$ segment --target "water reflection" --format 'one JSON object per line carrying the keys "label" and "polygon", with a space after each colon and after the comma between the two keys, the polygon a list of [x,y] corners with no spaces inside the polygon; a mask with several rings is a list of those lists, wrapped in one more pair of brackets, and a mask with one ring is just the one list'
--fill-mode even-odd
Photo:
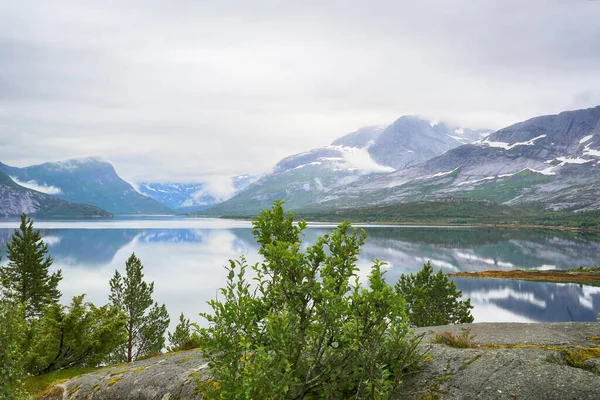
{"label": "water reflection", "polygon": [[[64,278],[60,286],[66,303],[74,294],[87,293],[88,299],[97,303],[106,303],[109,290],[109,280],[117,269],[123,270],[125,261],[133,251],[142,259],[146,278],[155,281],[155,298],[167,305],[174,325],[180,311],[195,319],[200,311],[209,311],[206,303],[224,283],[223,265],[230,259],[245,254],[250,263],[259,261],[250,223],[239,221],[180,222],[170,219],[162,221],[158,220],[101,222],[59,223],[37,223],[54,259],[54,268],[62,268]],[[418,271],[427,259],[446,272],[520,268],[534,269],[568,268],[599,264],[600,240],[597,235],[570,232],[467,228],[368,227],[369,237],[359,260],[360,275],[367,276],[372,259],[378,258],[388,262],[387,280],[394,283],[402,273]],[[584,286],[498,280],[479,280],[457,279],[456,283],[475,305],[474,314],[477,321],[593,321],[600,310],[600,289]],[[323,227],[312,227],[306,231],[306,242],[310,243],[332,229]],[[0,246],[4,246],[14,229],[0,228]]]}
{"label": "water reflection", "polygon": [[543,322],[581,321],[595,321],[600,308],[600,287],[586,286],[585,285],[506,280],[502,279],[480,279],[456,278],[455,282],[462,291],[464,296],[470,298],[474,307],[473,314],[477,321],[520,321]]}

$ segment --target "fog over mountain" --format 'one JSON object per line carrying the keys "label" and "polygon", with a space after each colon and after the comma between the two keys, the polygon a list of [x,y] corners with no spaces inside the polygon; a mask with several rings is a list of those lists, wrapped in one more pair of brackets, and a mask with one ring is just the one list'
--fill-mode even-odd
{"label": "fog over mountain", "polygon": [[229,182],[231,176],[266,174],[281,158],[323,146],[357,127],[388,124],[400,115],[416,115],[443,120],[456,126],[501,128],[534,116],[600,105],[599,1],[429,0],[424,2],[379,0],[273,2],[269,0],[210,2],[190,2],[57,0],[50,2],[21,0],[2,2],[0,32],[0,145],[2,162],[18,167],[96,155],[111,161],[126,182],[208,183],[214,186]]}

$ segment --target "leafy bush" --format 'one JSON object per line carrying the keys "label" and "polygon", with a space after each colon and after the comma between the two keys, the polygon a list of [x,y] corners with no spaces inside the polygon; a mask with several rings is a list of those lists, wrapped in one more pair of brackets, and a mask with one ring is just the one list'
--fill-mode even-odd
{"label": "leafy bush", "polygon": [[191,323],[189,319],[185,318],[184,314],[181,313],[178,324],[173,333],[169,332],[168,337],[170,344],[167,351],[173,352],[194,349],[200,347],[201,341],[199,333],[199,327],[196,323]]}
{"label": "leafy bush", "polygon": [[432,264],[428,261],[417,274],[402,275],[395,286],[397,293],[405,298],[408,306],[408,315],[411,323],[417,327],[432,326],[474,322],[470,311],[473,307],[468,299],[464,301],[460,300],[462,293],[456,286],[441,270],[434,274]]}
{"label": "leafy bush", "polygon": [[350,229],[349,223],[342,223],[332,234],[323,236],[303,252],[301,238],[306,222],[293,223],[293,214],[285,215],[280,201],[273,208],[262,213],[254,224],[253,234],[257,239],[264,262],[250,266],[255,275],[253,287],[246,278],[247,263],[244,258],[230,261],[226,287],[220,290],[224,299],[209,301],[214,314],[201,314],[211,325],[201,331],[203,351],[211,360],[210,365],[213,378],[199,382],[199,388],[207,398],[288,398],[292,399],[315,398],[386,398],[399,387],[403,373],[418,366],[422,356],[415,350],[419,340],[412,335],[405,311],[405,300],[383,279],[382,262],[375,261],[368,279],[368,288],[359,286],[356,261],[366,235]]}

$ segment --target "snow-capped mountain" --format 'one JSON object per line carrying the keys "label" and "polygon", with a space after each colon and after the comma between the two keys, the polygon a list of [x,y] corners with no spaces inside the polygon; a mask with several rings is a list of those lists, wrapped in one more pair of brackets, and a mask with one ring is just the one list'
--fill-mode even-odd
{"label": "snow-capped mountain", "polygon": [[242,190],[259,178],[251,175],[241,175],[225,179],[229,182],[225,182],[226,190],[217,190],[209,183],[161,183],[143,182],[136,185],[139,192],[178,212],[191,212],[204,210],[229,198],[236,193]]}
{"label": "snow-capped mountain", "polygon": [[140,194],[128,183],[119,177],[111,163],[97,157],[71,159],[60,162],[52,162],[20,168],[10,166],[0,163],[0,170],[10,176],[12,180],[24,187],[51,195],[68,202],[94,205],[115,214],[165,214],[172,213],[171,210],[152,199]]}
{"label": "snow-capped mountain", "polygon": [[361,206],[447,197],[463,197],[487,200],[505,204],[536,203],[552,209],[588,210],[600,208],[600,106],[591,109],[564,112],[557,115],[541,116],[507,127],[475,142],[458,147],[418,165],[372,179],[364,179],[340,188],[314,201],[321,206]]}
{"label": "snow-capped mountain", "polygon": [[413,117],[402,117],[387,127],[376,126],[362,128],[335,140],[329,145],[284,158],[274,167],[272,173],[268,174],[232,198],[208,210],[209,214],[251,215],[261,211],[277,199],[286,201],[288,210],[302,208],[318,203],[318,199],[327,198],[329,193],[350,186],[354,183],[368,181],[392,173],[398,168],[413,165],[470,141],[483,138],[489,134],[491,130],[474,130],[449,126],[443,123],[436,123]]}

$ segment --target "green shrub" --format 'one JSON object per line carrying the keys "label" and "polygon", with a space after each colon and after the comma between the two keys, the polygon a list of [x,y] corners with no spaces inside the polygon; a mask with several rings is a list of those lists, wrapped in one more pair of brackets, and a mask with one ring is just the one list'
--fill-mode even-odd
{"label": "green shrub", "polygon": [[307,398],[387,398],[398,389],[403,373],[418,366],[422,356],[415,350],[419,340],[412,335],[405,311],[406,304],[401,295],[385,282],[382,271],[383,263],[375,261],[368,279],[368,287],[361,287],[358,280],[356,262],[366,234],[351,228],[348,222],[343,223],[331,234],[320,238],[303,252],[301,237],[306,222],[294,223],[292,214],[285,215],[280,201],[273,208],[262,213],[254,224],[253,234],[257,239],[264,262],[252,266],[255,284],[251,285],[246,278],[247,265],[245,259],[230,261],[226,287],[220,290],[224,300],[209,301],[213,314],[200,314],[211,324],[201,331],[203,350],[210,360],[212,378],[199,382],[199,390],[208,398],[302,399]]}
{"label": "green shrub", "polygon": [[456,286],[441,270],[434,274],[432,264],[428,261],[417,274],[401,275],[400,279],[395,286],[397,293],[405,298],[408,308],[408,315],[411,323],[418,327],[465,323],[474,322],[470,311],[473,307],[468,299],[464,301],[460,300],[462,293]]}
{"label": "green shrub", "polygon": [[22,336],[25,328],[24,315],[24,307],[15,306],[14,303],[7,301],[0,292],[0,399],[24,398],[23,387],[22,389],[23,364],[22,349],[20,345],[22,341]]}

